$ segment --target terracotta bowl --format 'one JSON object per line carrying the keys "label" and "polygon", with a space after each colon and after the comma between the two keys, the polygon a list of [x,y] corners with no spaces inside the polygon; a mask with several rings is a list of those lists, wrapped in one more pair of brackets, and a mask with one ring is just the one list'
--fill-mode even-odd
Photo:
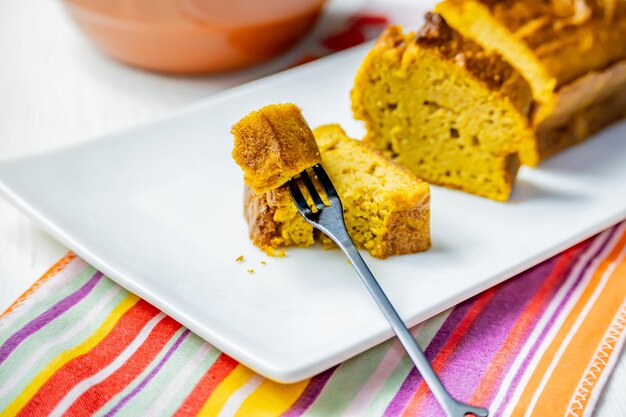
{"label": "terracotta bowl", "polygon": [[150,70],[172,73],[198,73],[224,71],[244,67],[270,58],[290,47],[313,27],[325,0],[90,0],[63,0],[69,14],[96,46],[113,57],[128,64]]}

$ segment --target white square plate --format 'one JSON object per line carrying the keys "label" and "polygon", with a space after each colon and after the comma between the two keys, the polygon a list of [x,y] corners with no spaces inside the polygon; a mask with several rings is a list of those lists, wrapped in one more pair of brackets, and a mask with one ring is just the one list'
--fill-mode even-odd
{"label": "white square plate", "polygon": [[[319,247],[289,250],[286,259],[269,258],[250,243],[242,213],[242,174],[231,158],[230,125],[249,111],[272,102],[294,102],[301,106],[311,125],[339,122],[354,136],[362,135],[361,127],[351,119],[349,93],[355,71],[369,46],[365,46],[225,92],[149,125],[114,134],[70,148],[0,163],[0,191],[64,244],[126,288],[149,301],[228,354],[263,375],[282,382],[293,382],[312,376],[391,337],[390,328],[339,250],[325,251]],[[522,169],[511,203],[505,204],[432,186],[432,249],[425,253],[379,260],[364,256],[406,322],[413,325],[533,265],[626,217],[626,124],[622,123],[549,161],[538,169]],[[243,264],[234,260],[244,254]]]}

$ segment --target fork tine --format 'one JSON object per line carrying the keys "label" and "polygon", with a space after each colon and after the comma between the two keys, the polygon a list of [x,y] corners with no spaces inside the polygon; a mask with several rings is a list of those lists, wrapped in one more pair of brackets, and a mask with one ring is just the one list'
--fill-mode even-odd
{"label": "fork tine", "polygon": [[321,164],[318,164],[312,167],[321,185],[329,199],[333,197],[338,199],[339,197],[336,190],[333,185],[327,174]]}
{"label": "fork tine", "polygon": [[307,171],[305,170],[300,173],[300,177],[307,189],[317,209],[320,210],[325,207],[325,205],[321,198],[310,177]]}
{"label": "fork tine", "polygon": [[288,181],[289,190],[296,205],[301,214],[305,216],[310,215],[312,211],[309,206],[299,187],[297,181],[299,180],[293,178]]}

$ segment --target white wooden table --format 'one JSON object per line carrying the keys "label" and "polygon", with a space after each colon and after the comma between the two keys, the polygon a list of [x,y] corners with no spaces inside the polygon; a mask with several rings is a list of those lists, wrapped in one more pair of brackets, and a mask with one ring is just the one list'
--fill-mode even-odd
{"label": "white wooden table", "polygon": [[[294,59],[295,51],[253,70],[242,71],[228,75],[189,78],[160,76],[128,68],[111,61],[94,50],[70,23],[59,2],[51,0],[1,0],[0,5],[0,159],[51,149],[83,140],[121,128],[146,122],[168,111],[263,74],[272,73]],[[68,251],[6,202],[0,198],[0,312],[7,307],[57,260]],[[602,417],[626,417],[626,360],[622,354],[595,415]],[[329,13],[341,13],[346,1],[332,3]]]}

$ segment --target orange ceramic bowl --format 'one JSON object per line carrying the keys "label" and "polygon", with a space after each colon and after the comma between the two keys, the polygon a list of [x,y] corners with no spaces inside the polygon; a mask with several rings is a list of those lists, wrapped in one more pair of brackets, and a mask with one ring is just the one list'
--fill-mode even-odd
{"label": "orange ceramic bowl", "polygon": [[222,71],[244,67],[270,58],[290,47],[313,27],[325,0],[63,0],[70,15],[86,35],[102,50],[119,60],[128,64],[150,70],[173,73],[200,73]]}

